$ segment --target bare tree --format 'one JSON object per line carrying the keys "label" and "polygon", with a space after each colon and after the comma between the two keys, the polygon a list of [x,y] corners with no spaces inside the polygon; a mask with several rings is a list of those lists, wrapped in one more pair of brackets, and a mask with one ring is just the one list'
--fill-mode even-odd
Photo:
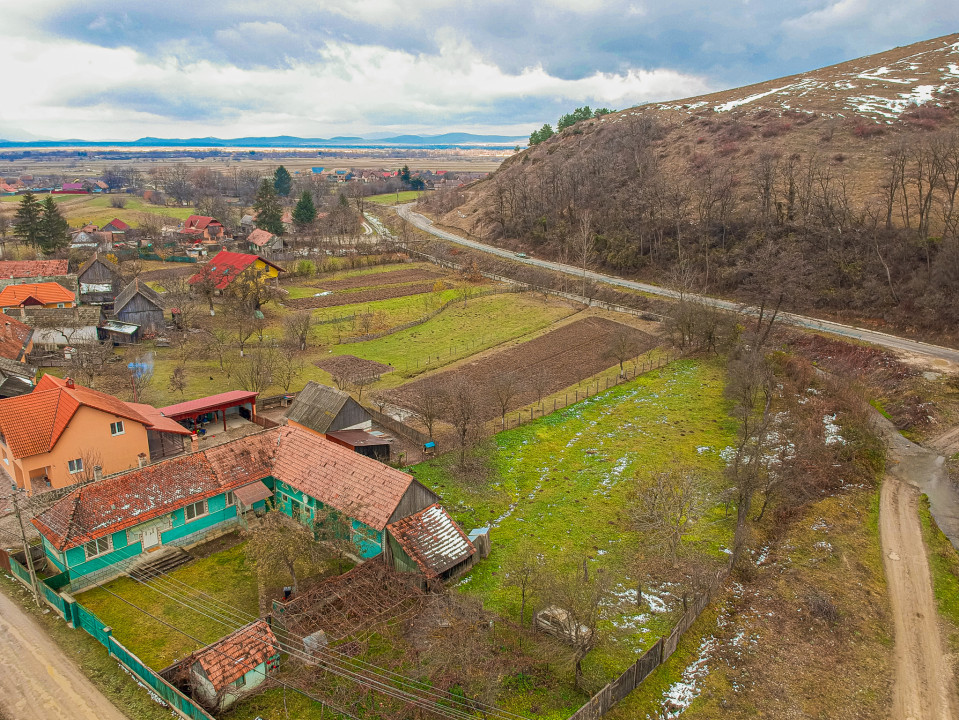
{"label": "bare tree", "polygon": [[283,389],[285,393],[289,393],[292,386],[295,381],[303,372],[305,364],[299,352],[294,348],[288,346],[279,349],[277,353],[277,360],[273,374],[273,380]]}
{"label": "bare tree", "polygon": [[619,364],[620,376],[624,376],[624,363],[639,354],[640,346],[628,328],[623,327],[615,333],[610,342],[609,350],[607,351],[609,356],[617,360]]}
{"label": "bare tree", "polygon": [[443,409],[443,417],[455,428],[460,447],[459,462],[461,467],[465,467],[467,450],[475,432],[479,414],[479,401],[475,390],[469,382],[461,378],[455,378],[447,384]]}
{"label": "bare tree", "polygon": [[171,392],[179,393],[182,399],[187,387],[187,375],[185,366],[182,362],[175,366],[171,374],[168,386]]}
{"label": "bare tree", "polygon": [[583,210],[580,217],[576,247],[578,263],[582,271],[582,296],[587,298],[587,290],[588,272],[591,267],[595,257],[595,235],[593,228],[590,210]]}
{"label": "bare tree", "polygon": [[236,366],[236,376],[242,387],[250,392],[264,392],[273,382],[278,363],[278,353],[272,345],[256,345]]}
{"label": "bare tree", "polygon": [[515,375],[511,373],[505,373],[494,377],[492,384],[491,389],[501,412],[501,416],[503,427],[505,427],[505,420],[506,414],[513,399],[519,394],[520,390],[519,384]]}
{"label": "bare tree", "polygon": [[655,473],[647,481],[640,481],[637,490],[633,519],[637,527],[650,543],[675,563],[682,540],[690,531],[692,525],[702,512],[703,506],[701,483],[694,468],[687,466],[679,466]]}
{"label": "bare tree", "polygon": [[435,424],[441,417],[445,403],[445,389],[433,378],[427,378],[422,381],[414,384],[412,393],[408,401],[410,411],[426,426],[429,436],[433,438]]}
{"label": "bare tree", "polygon": [[294,519],[279,511],[268,512],[256,525],[244,533],[247,539],[245,552],[261,578],[268,579],[283,571],[289,575],[293,591],[297,591],[300,578],[318,566],[332,560],[339,555],[341,549],[331,542],[317,542],[309,511],[301,508],[301,513]]}
{"label": "bare tree", "polygon": [[525,624],[526,608],[534,593],[542,584],[542,576],[544,569],[544,562],[542,554],[537,552],[535,546],[525,537],[520,543],[515,552],[508,556],[502,567],[506,577],[504,584],[518,589],[521,597],[520,618],[520,627]]}
{"label": "bare tree", "polygon": [[309,332],[312,326],[312,313],[308,310],[288,314],[283,321],[284,336],[287,343],[300,351],[305,351],[307,347]]}
{"label": "bare tree", "polygon": [[583,568],[567,566],[549,569],[543,577],[542,597],[552,605],[546,612],[552,611],[552,617],[561,627],[563,639],[574,648],[575,684],[578,689],[583,690],[583,680],[582,663],[586,656],[600,641],[599,625],[603,611],[603,604],[609,592],[610,581],[608,573],[601,568],[592,573],[584,572],[587,565],[584,557]]}

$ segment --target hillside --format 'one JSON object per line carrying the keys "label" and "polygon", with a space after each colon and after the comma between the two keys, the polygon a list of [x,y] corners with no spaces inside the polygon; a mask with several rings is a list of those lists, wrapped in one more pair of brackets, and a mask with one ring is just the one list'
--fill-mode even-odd
{"label": "hillside", "polygon": [[959,33],[793,76],[684,100],[641,106],[580,123],[506,161],[494,175],[463,192],[433,197],[429,208],[448,225],[502,245],[574,261],[586,251],[588,261],[619,273],[666,283],[681,263],[683,281],[692,288],[753,300],[759,295],[780,295],[789,307],[864,319],[942,338],[954,334],[959,315],[954,298],[959,276],[959,206]]}

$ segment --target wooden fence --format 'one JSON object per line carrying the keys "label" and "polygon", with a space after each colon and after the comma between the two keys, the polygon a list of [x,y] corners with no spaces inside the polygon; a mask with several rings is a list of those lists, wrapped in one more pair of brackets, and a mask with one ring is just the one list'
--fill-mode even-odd
{"label": "wooden fence", "polygon": [[414,442],[421,445],[430,441],[430,437],[426,434],[372,408],[366,407],[365,410],[370,413],[373,420],[378,424],[397,434],[401,435]]}
{"label": "wooden fence", "polygon": [[668,637],[662,637],[641,657],[623,673],[598,692],[568,720],[598,720],[636,688],[658,667],[665,662],[675,651],[681,638],[708,605],[713,594],[721,581],[728,573],[728,569],[717,573],[715,584],[710,591],[696,597],[679,620]]}

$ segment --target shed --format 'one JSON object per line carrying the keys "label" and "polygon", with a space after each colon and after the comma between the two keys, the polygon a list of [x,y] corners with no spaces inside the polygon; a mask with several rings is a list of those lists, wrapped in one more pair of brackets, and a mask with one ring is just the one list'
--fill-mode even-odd
{"label": "shed", "polygon": [[457,576],[471,567],[476,555],[476,549],[462,530],[439,503],[435,503],[426,508],[390,524],[386,527],[388,541],[384,550],[385,560],[399,572],[410,572],[422,574],[427,583],[438,580],[442,581]]}
{"label": "shed", "polygon": [[372,418],[369,412],[355,401],[348,393],[310,381],[297,396],[286,412],[285,417],[290,425],[297,426],[324,435],[331,431],[359,429],[369,429],[372,424]]}
{"label": "shed", "polygon": [[[258,619],[161,671],[161,675],[179,685],[191,687],[195,699],[207,706],[222,712],[228,709],[241,697],[248,694],[264,682],[270,674],[279,667],[280,645],[269,624],[264,619]],[[188,675],[188,682],[183,682],[183,675]]]}
{"label": "shed", "polygon": [[14,360],[0,356],[0,398],[12,397],[29,393],[33,390],[35,377],[38,371],[36,367]]}
{"label": "shed", "polygon": [[126,324],[138,325],[142,334],[154,334],[165,330],[164,304],[160,295],[137,278],[119,293],[114,302],[114,318]]}
{"label": "shed", "polygon": [[329,431],[325,436],[331,441],[344,446],[362,455],[384,462],[390,462],[391,448],[394,439],[381,432],[356,429],[351,430]]}
{"label": "shed", "polygon": [[107,320],[99,329],[98,335],[102,341],[110,341],[115,345],[132,344],[138,342],[141,338],[140,326],[135,324],[126,323],[116,320]]}
{"label": "shed", "polygon": [[79,295],[81,303],[113,306],[115,298],[122,285],[120,266],[96,253],[78,269]]}

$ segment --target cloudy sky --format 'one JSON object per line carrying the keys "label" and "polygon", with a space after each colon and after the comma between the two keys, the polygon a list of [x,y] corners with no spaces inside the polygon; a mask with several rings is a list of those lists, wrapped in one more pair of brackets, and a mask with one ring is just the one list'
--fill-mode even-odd
{"label": "cloudy sky", "polygon": [[319,137],[412,131],[424,134],[457,131],[522,135],[580,104],[619,109],[651,101],[680,98],[792,74],[959,30],[959,2],[948,0],[584,0],[208,0],[145,2],[138,0],[31,0],[0,3],[0,42],[4,60],[0,86],[0,138],[133,139],[144,136],[176,137],[293,135]]}

